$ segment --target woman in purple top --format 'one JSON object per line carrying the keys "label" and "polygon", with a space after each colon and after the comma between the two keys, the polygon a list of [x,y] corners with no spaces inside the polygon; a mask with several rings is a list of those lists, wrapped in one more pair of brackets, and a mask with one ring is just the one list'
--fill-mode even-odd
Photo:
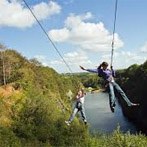
{"label": "woman in purple top", "polygon": [[131,102],[130,101],[124,92],[120,87],[114,80],[115,75],[115,71],[114,71],[111,66],[111,70],[109,69],[108,68],[108,64],[107,62],[103,62],[97,69],[85,69],[85,68],[81,66],[79,67],[83,70],[85,70],[89,72],[98,73],[98,76],[103,78],[105,81],[105,87],[107,87],[108,85],[109,89],[109,95],[110,103],[110,107],[113,113],[114,111],[115,104],[115,100],[114,87],[117,91],[126,102],[128,106],[137,106],[140,104],[136,104]]}

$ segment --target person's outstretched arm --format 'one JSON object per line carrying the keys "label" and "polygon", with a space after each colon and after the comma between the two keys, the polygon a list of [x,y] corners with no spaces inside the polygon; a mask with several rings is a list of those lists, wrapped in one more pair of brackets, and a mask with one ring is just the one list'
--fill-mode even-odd
{"label": "person's outstretched arm", "polygon": [[98,73],[98,69],[87,69],[81,66],[80,67],[81,69],[86,71],[94,73]]}

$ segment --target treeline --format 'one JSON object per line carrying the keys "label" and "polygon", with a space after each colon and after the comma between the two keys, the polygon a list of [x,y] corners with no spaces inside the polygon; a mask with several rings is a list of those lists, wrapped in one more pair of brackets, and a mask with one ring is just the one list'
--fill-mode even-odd
{"label": "treeline", "polygon": [[[92,90],[97,90],[103,88],[104,84],[104,82],[102,78],[98,77],[98,75],[97,74],[93,74],[86,72],[82,72],[80,73],[76,73],[72,75],[79,80],[84,86],[86,88],[90,87],[94,89]],[[70,76],[70,74],[65,74],[66,76]]]}
{"label": "treeline", "polygon": [[138,127],[142,129],[143,132],[147,134],[147,97],[147,60],[144,64],[140,65],[140,66],[135,64],[131,66],[127,69],[118,71],[117,77],[118,77],[117,81],[123,88],[129,97],[132,102],[141,104],[140,105],[140,106],[135,108],[131,108],[131,109],[127,107],[126,106],[123,102],[121,102],[123,107],[124,114],[129,118],[135,122],[138,126]]}

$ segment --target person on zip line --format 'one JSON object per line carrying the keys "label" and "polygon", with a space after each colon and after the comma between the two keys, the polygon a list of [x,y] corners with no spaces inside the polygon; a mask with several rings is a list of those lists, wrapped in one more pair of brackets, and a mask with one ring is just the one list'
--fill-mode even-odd
{"label": "person on zip line", "polygon": [[85,70],[89,72],[96,73],[97,73],[99,77],[103,78],[105,81],[105,87],[108,87],[109,89],[109,98],[111,111],[114,112],[115,109],[114,109],[116,105],[115,102],[115,98],[114,87],[117,91],[125,101],[129,107],[135,106],[139,106],[139,104],[133,103],[130,101],[124,92],[119,85],[115,82],[114,78],[116,75],[114,69],[113,71],[113,67],[111,67],[111,71],[109,68],[108,70],[108,65],[110,65],[106,62],[103,62],[102,65],[101,63],[97,69],[87,69],[81,66],[79,67],[83,70]]}
{"label": "person on zip line", "polygon": [[65,122],[69,127],[74,118],[76,114],[76,113],[80,111],[81,113],[82,119],[85,125],[87,124],[86,115],[85,116],[84,102],[85,97],[86,93],[85,93],[83,88],[79,90],[76,96],[76,103],[74,107],[73,112],[70,117],[68,121],[65,121]]}

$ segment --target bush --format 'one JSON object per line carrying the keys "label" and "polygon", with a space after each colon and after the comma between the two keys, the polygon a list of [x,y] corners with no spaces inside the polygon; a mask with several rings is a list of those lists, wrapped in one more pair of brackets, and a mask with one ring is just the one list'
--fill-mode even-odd
{"label": "bush", "polygon": [[15,133],[19,138],[23,138],[27,140],[37,140],[43,143],[49,142],[51,145],[56,146],[63,145],[61,146],[68,145],[72,145],[76,143],[81,143],[81,139],[84,140],[88,135],[85,128],[80,125],[76,124],[78,123],[73,123],[73,125],[70,129],[66,126],[64,122],[66,118],[65,114],[62,111],[58,105],[59,104],[54,101],[54,99],[46,97],[43,95],[36,92],[34,92],[29,94],[25,104],[23,108],[18,116],[14,122],[13,129]]}
{"label": "bush", "polygon": [[17,137],[16,136],[10,129],[6,128],[0,128],[0,147],[20,147],[21,146],[21,142],[19,138]]}

